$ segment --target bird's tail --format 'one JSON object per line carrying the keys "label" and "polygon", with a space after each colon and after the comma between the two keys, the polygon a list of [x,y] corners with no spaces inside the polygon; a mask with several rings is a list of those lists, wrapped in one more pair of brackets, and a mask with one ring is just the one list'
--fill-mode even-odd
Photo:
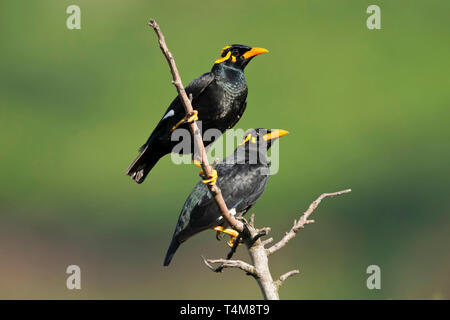
{"label": "bird's tail", "polygon": [[143,182],[150,171],[155,165],[161,157],[161,156],[153,152],[146,146],[141,153],[132,164],[131,164],[126,173],[128,175],[139,184]]}
{"label": "bird's tail", "polygon": [[177,241],[175,237],[172,240],[166,255],[164,262],[164,266],[168,266],[170,263],[175,253],[180,245],[180,242]]}

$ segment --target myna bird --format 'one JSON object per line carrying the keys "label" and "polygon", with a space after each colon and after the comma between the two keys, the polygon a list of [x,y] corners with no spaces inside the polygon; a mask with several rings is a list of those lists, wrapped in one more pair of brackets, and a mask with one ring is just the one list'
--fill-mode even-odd
{"label": "myna bird", "polygon": [[[248,63],[257,55],[268,52],[265,48],[254,48],[242,45],[231,45],[223,48],[220,57],[213,66],[211,72],[204,74],[191,82],[185,89],[188,96],[192,93],[192,105],[195,110],[193,114],[187,116],[179,95],[174,99],[144,145],[140,149],[140,154],[127,170],[127,174],[138,183],[142,183],[150,171],[161,157],[172,152],[173,148],[178,142],[170,140],[172,133],[179,128],[189,129],[187,123],[197,120],[202,120],[202,132],[212,128],[218,129],[222,133],[236,124],[242,115],[246,107],[247,87],[246,80],[243,72]],[[214,141],[204,141],[205,146]]]}
{"label": "myna bird", "polygon": [[[278,130],[256,129],[249,132],[242,143],[238,146],[234,153],[227,157],[216,166],[218,175],[217,184],[220,188],[226,204],[231,213],[238,217],[243,216],[255,203],[264,192],[269,176],[269,165],[266,154],[272,143],[276,139],[287,134],[286,130]],[[221,215],[217,205],[211,196],[206,185],[201,180],[191,193],[185,203],[180,214],[164,263],[165,267],[169,264],[179,245],[192,236],[207,229],[211,229],[231,235],[230,246],[238,235],[238,232],[230,228]]]}

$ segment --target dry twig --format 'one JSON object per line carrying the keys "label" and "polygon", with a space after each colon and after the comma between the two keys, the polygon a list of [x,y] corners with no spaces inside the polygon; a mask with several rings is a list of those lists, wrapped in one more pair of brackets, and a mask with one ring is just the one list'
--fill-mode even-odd
{"label": "dry twig", "polygon": [[296,233],[307,224],[313,223],[315,220],[308,220],[309,217],[314,211],[323,199],[327,197],[332,197],[337,196],[351,192],[351,188],[337,192],[331,193],[324,193],[317,198],[309,207],[304,213],[298,221],[294,220],[294,224],[290,231],[286,233],[286,235],[277,243],[270,247],[271,248],[266,249],[267,255],[270,255],[277,251],[286,245],[288,241],[295,237]]}
{"label": "dry twig", "polygon": [[[203,257],[202,256],[203,261],[207,267],[211,269],[212,271],[219,272],[224,268],[238,268],[244,271],[249,275],[256,276],[255,267],[247,263],[240,260],[218,259],[207,259]],[[220,264],[219,267],[213,267],[212,264],[217,264],[215,263]]]}
{"label": "dry twig", "polygon": [[280,277],[276,282],[275,280],[275,284],[278,290],[280,286],[281,286],[286,279],[290,277],[300,273],[300,271],[296,269],[294,270],[292,270],[280,276]]}

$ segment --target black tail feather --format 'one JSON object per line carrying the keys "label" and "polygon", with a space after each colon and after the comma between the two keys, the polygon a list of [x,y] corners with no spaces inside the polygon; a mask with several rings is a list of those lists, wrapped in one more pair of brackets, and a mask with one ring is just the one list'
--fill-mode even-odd
{"label": "black tail feather", "polygon": [[142,151],[135,161],[131,164],[126,173],[128,175],[139,184],[143,182],[150,171],[155,165],[161,157],[150,150],[147,145]]}
{"label": "black tail feather", "polygon": [[168,266],[170,263],[175,253],[180,245],[180,243],[174,238],[173,238],[170,245],[165,258],[164,262],[164,266]]}

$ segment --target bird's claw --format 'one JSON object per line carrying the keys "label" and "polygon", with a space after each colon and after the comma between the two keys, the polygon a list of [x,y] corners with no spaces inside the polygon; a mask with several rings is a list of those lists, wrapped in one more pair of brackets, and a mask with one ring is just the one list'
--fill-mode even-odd
{"label": "bird's claw", "polygon": [[216,170],[214,169],[213,168],[211,176],[205,176],[205,175],[203,170],[200,171],[200,176],[204,179],[201,181],[205,184],[209,184],[211,186],[215,185],[218,178],[218,175]]}
{"label": "bird's claw", "polygon": [[200,167],[201,167],[201,162],[199,160],[195,159],[193,159],[193,162],[195,166]]}
{"label": "bird's claw", "polygon": [[[203,170],[200,171],[200,176],[204,179],[201,181],[205,184],[208,184],[212,186],[215,185],[218,178],[218,174],[216,170],[212,168],[212,172],[211,176],[205,176],[205,174]],[[201,162],[195,159],[194,158],[193,162],[195,166],[201,167]]]}
{"label": "bird's claw", "polygon": [[[218,178],[218,174],[216,170],[212,168],[212,172],[211,176],[205,176],[205,174],[203,170],[202,169],[199,174],[203,179],[202,181],[204,184],[208,184],[212,186],[215,185]],[[201,162],[195,159],[194,158],[193,162],[195,166],[201,167]]]}
{"label": "bird's claw", "polygon": [[189,113],[174,126],[172,128],[170,131],[171,132],[175,131],[178,127],[185,123],[190,123],[199,119],[198,116],[198,112],[197,110],[193,110],[193,112]]}
{"label": "bird's claw", "polygon": [[219,231],[218,230],[216,234],[216,238],[219,242],[223,237],[224,236],[220,236],[223,234]]}
{"label": "bird's claw", "polygon": [[189,123],[196,121],[199,119],[198,116],[198,112],[197,110],[193,110],[192,113],[188,114],[186,117],[186,122]]}
{"label": "bird's claw", "polygon": [[[222,226],[217,226],[212,229],[217,231],[216,238],[218,239],[220,232],[230,235],[230,240],[227,242],[230,247],[233,247],[236,240],[239,235],[239,231],[238,233],[236,230],[229,228],[224,229]],[[240,244],[241,243],[237,244],[240,245]]]}
{"label": "bird's claw", "polygon": [[[229,246],[229,247],[233,248],[235,243],[236,240],[237,242],[237,236],[235,237],[233,236],[232,235],[227,243]],[[239,241],[238,246],[242,245],[241,244]]]}

